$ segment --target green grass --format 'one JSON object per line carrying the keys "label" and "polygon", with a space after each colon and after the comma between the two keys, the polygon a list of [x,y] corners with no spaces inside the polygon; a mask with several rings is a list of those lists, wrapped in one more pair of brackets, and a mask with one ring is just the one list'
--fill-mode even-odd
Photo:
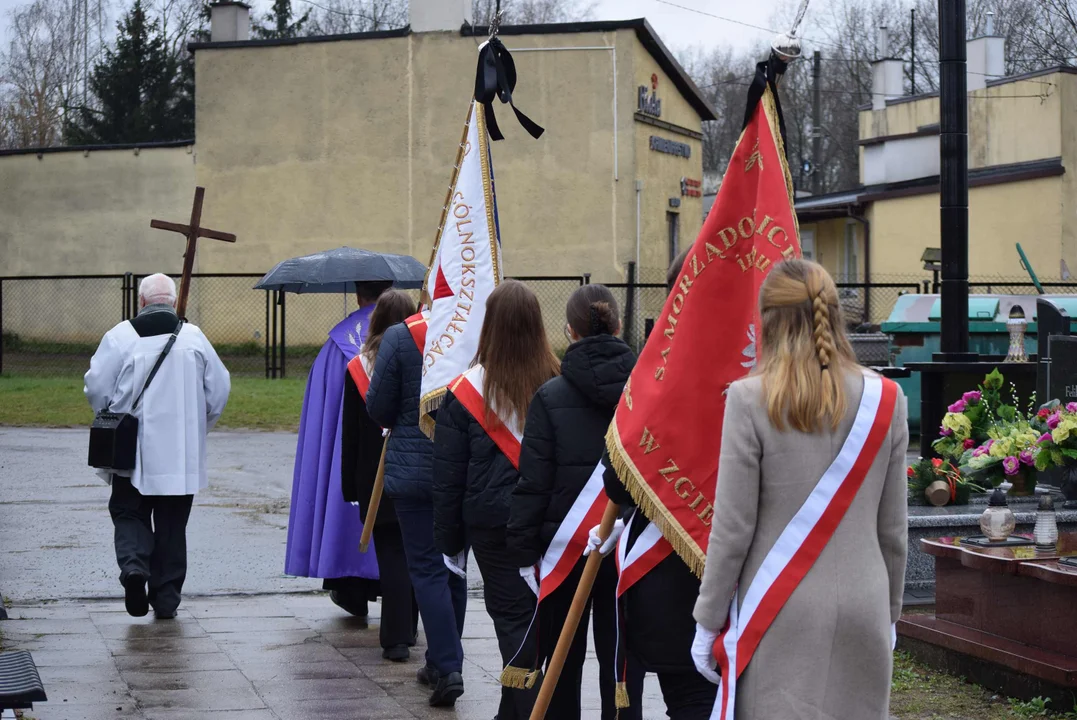
{"label": "green grass", "polygon": [[1005,698],[980,686],[968,683],[963,679],[937,671],[916,662],[906,652],[896,652],[894,658],[894,670],[891,690],[890,713],[899,720],[1009,720],[1025,718],[1055,718],[1059,720],[1077,720],[1077,708],[1052,708],[1048,701],[1038,698],[1026,702]]}
{"label": "green grass", "polygon": [[[0,425],[48,427],[87,427],[94,417],[84,397],[82,379],[77,377],[43,378],[0,376]],[[278,380],[244,377],[233,377],[230,399],[218,426],[222,428],[270,430],[297,430],[306,379],[292,378]]]}

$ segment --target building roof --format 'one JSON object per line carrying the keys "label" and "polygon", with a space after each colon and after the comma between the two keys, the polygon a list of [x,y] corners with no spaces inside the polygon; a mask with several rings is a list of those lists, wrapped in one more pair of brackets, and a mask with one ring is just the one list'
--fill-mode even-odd
{"label": "building roof", "polygon": [[134,143],[64,146],[39,147],[7,149],[0,150],[0,157],[6,156],[36,154],[38,155],[71,152],[88,152],[143,149],[168,148],[184,147],[194,145],[195,141],[191,138],[171,141],[159,141]]}
{"label": "building roof", "polygon": [[[797,199],[794,207],[801,222],[819,221],[835,217],[842,217],[861,212],[864,205],[880,200],[939,192],[940,176],[934,175],[905,181],[865,186],[856,189]],[[1050,177],[1056,177],[1066,173],[1060,156],[1032,161],[973,169],[969,171],[969,188]]]}
{"label": "building roof", "polygon": [[[1077,67],[1066,65],[1060,65],[1046,68],[1039,70],[1021,74],[990,79],[986,80],[986,87],[991,88],[1053,74],[1064,74],[1077,75]],[[884,100],[887,107],[940,96],[938,90],[914,95],[904,95]],[[858,106],[858,111],[872,110],[872,103],[869,102]]]}
{"label": "building roof", "polygon": [[[718,120],[716,111],[661,40],[645,18],[623,20],[502,26],[499,32],[500,36],[608,32],[628,29],[634,30],[641,43],[670,78],[679,91],[704,121]],[[187,47],[192,51],[215,49],[286,46],[310,43],[370,40],[405,37],[411,34],[410,25],[403,28],[383,31],[281,39],[191,43]],[[488,36],[488,27],[464,25],[459,32],[464,36]]]}

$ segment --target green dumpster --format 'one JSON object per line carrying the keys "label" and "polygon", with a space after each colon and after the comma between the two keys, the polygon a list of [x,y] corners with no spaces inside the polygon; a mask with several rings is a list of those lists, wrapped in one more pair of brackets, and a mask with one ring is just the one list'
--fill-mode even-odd
{"label": "green dumpster", "polygon": [[[1025,338],[1026,352],[1031,356],[1037,351],[1036,304],[1037,297],[1043,297],[1064,310],[1073,318],[1077,318],[1077,295],[977,295],[969,297],[969,351],[985,356],[1004,356],[1008,353],[1009,340],[1006,322],[1013,305],[1020,305],[1029,321]],[[937,294],[906,294],[899,297],[887,321],[881,325],[881,331],[890,336],[891,355],[895,366],[903,366],[909,363],[931,362],[933,354],[940,351],[940,334],[941,300]],[[909,400],[909,420],[911,433],[917,434],[920,428],[920,378],[917,372],[909,378],[897,379]],[[1077,333],[1077,320],[1071,320],[1071,332]]]}

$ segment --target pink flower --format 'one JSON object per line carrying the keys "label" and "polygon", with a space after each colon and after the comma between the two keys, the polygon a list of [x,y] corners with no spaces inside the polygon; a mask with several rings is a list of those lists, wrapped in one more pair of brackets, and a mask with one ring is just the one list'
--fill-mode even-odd
{"label": "pink flower", "polygon": [[970,391],[963,394],[962,400],[969,405],[977,405],[980,401],[982,396],[980,391]]}
{"label": "pink flower", "polygon": [[988,451],[985,446],[981,446],[976,448],[973,452],[973,457],[980,457],[988,453]]}
{"label": "pink flower", "polygon": [[952,431],[949,429],[943,427],[941,428],[940,429],[940,435],[943,437],[949,437],[952,435]]}
{"label": "pink flower", "polygon": [[1047,418],[1047,426],[1053,431],[1059,424],[1061,420],[1061,416],[1057,411]]}
{"label": "pink flower", "polygon": [[1041,444],[1052,441],[1052,437],[1050,433],[1043,433],[1037,441],[1037,443]]}
{"label": "pink flower", "polygon": [[948,407],[948,411],[952,413],[961,413],[966,410],[967,404],[965,400],[959,400]]}
{"label": "pink flower", "polygon": [[970,438],[964,441],[963,446],[965,450],[972,449],[975,445],[975,441]]}
{"label": "pink flower", "polygon": [[1066,411],[1070,413],[1077,414],[1077,402],[1069,402],[1065,407]]}
{"label": "pink flower", "polygon": [[1017,458],[1010,455],[1003,460],[1003,468],[1006,476],[1011,476],[1016,475],[1019,470],[1019,462]]}
{"label": "pink flower", "polygon": [[1024,450],[1019,454],[1018,458],[1021,463],[1027,466],[1032,467],[1035,463],[1035,459],[1032,453],[1028,450]]}

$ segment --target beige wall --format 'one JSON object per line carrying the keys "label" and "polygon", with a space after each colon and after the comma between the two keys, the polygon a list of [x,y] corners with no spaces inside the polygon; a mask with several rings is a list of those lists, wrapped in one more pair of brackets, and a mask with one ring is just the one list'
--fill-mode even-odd
{"label": "beige wall", "polygon": [[[259,271],[284,258],[343,244],[411,254],[426,262],[440,216],[474,80],[475,41],[455,33],[424,33],[396,39],[310,43],[288,46],[200,50],[197,54],[197,177],[214,201],[207,204],[206,222],[239,235],[238,246],[207,248],[201,257],[203,271]],[[512,275],[558,275],[591,272],[596,281],[623,281],[626,262],[635,256],[636,223],[635,180],[642,177],[648,201],[643,213],[643,262],[665,270],[665,205],[684,175],[701,178],[701,152],[696,142],[691,159],[645,157],[638,140],[644,128],[667,134],[633,120],[639,78],[659,73],[664,115],[699,132],[700,121],[628,29],[617,32],[507,37],[520,77],[513,101],[547,130],[540,140],[531,140],[505,105],[495,108],[507,140],[492,144],[506,272]],[[701,203],[696,200],[682,204],[682,236],[694,237],[700,227]],[[615,175],[613,50],[548,50],[555,47],[615,47],[617,55],[617,159]]]}
{"label": "beige wall", "polygon": [[188,221],[195,183],[194,155],[189,147],[169,148],[48,153],[0,156],[0,275],[107,274],[127,272],[146,273],[161,271],[179,272],[182,266],[183,240],[179,235],[149,229],[151,217],[182,222]]}
{"label": "beige wall", "polygon": [[[1058,157],[1064,154],[1065,137],[1072,140],[1077,124],[1072,113],[1073,96],[1077,90],[1077,74],[1055,73],[1007,83],[970,92],[968,101],[969,167],[974,169]],[[865,110],[860,113],[860,140],[915,132],[920,128],[939,123],[939,98],[935,96],[889,105],[883,110]]]}
{"label": "beige wall", "polygon": [[[1056,277],[1061,247],[1063,179],[1056,177],[973,188],[969,191],[969,272],[972,277],[1013,277],[1023,275],[1014,244],[1020,242],[1032,265],[1043,279]],[[882,279],[883,275],[921,277],[925,275],[920,258],[925,247],[938,247],[940,234],[939,196],[933,193],[873,202],[867,214],[872,228],[871,244],[873,277]]]}

